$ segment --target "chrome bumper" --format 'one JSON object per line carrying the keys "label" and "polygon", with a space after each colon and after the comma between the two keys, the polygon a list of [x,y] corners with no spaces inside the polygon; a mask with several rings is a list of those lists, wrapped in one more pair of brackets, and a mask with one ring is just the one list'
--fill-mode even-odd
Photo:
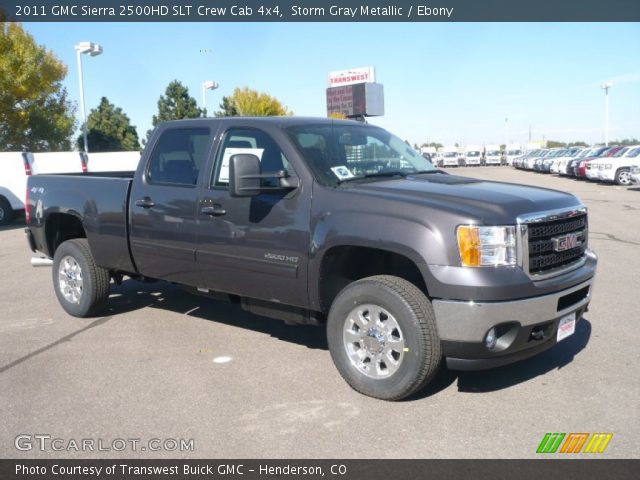
{"label": "chrome bumper", "polygon": [[[440,300],[433,300],[433,306],[435,313],[438,331],[441,340],[449,341],[478,343],[483,341],[486,334],[490,328],[504,323],[517,322],[523,327],[557,319],[585,307],[591,301],[594,277],[588,280],[572,287],[552,294],[519,300],[500,302],[484,302]],[[570,295],[588,286],[587,294],[565,308],[559,308],[562,304],[561,300],[571,299]]]}

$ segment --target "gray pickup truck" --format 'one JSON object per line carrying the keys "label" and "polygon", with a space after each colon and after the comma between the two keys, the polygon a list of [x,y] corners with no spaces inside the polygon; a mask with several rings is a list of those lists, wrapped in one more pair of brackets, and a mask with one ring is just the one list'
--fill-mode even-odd
{"label": "gray pickup truck", "polygon": [[98,315],[109,299],[110,284],[124,278],[165,280],[239,304],[245,310],[291,323],[324,325],[333,362],[346,381],[357,391],[380,399],[401,400],[427,385],[442,362],[457,370],[481,369],[504,365],[540,353],[572,334],[590,302],[597,259],[588,246],[587,210],[574,195],[557,191],[462,177],[441,172],[397,137],[380,128],[357,122],[310,118],[236,118],[171,121],[156,128],[135,172],[80,175],[41,175],[28,178],[27,236],[31,249],[44,255],[31,262],[52,265],[54,290],[63,309],[77,317]]}

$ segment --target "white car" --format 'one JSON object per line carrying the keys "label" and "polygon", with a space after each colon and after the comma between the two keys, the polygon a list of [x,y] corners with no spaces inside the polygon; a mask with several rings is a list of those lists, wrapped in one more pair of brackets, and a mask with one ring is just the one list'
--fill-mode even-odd
{"label": "white car", "polygon": [[470,146],[471,147],[466,147],[465,152],[465,162],[467,166],[480,166],[482,163],[482,151],[480,147]]}
{"label": "white car", "polygon": [[485,165],[501,165],[502,161],[502,156],[499,145],[489,145],[485,147]]}
{"label": "white car", "polygon": [[459,155],[456,149],[454,152],[453,150],[448,150],[442,152],[443,167],[456,166],[460,166],[459,159]]}
{"label": "white car", "polygon": [[17,211],[24,210],[24,201],[26,194],[27,177],[32,174],[33,158],[32,154],[24,152],[2,152],[0,155],[0,225],[5,225],[11,222]]}
{"label": "white car", "polygon": [[613,182],[619,185],[626,186],[632,184],[631,171],[632,167],[640,165],[640,145],[625,147],[611,157],[604,158],[595,162],[591,169],[600,181]]}

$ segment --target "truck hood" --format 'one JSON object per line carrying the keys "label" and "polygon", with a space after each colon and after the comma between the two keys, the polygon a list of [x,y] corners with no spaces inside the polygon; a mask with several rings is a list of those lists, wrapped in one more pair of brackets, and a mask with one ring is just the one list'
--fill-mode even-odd
{"label": "truck hood", "polygon": [[518,216],[552,210],[575,208],[582,203],[572,194],[554,190],[509,183],[485,181],[461,176],[436,173],[373,181],[369,183],[349,183],[347,187],[351,192],[376,197],[370,201],[395,201],[437,209],[439,211],[449,211],[467,219],[487,224],[513,224]]}

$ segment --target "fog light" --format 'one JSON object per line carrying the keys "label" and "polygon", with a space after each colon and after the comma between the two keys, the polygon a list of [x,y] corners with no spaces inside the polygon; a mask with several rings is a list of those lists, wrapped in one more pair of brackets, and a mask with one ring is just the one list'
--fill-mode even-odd
{"label": "fog light", "polygon": [[497,343],[497,336],[495,328],[491,328],[487,334],[485,338],[485,346],[490,350],[494,349]]}

